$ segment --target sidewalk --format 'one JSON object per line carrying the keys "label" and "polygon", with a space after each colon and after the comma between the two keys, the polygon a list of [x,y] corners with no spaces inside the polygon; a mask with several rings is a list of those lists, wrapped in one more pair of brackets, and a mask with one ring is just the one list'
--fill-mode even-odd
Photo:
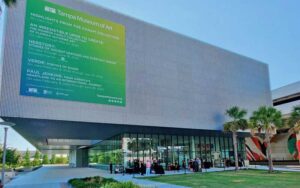
{"label": "sidewalk", "polygon": [[[274,170],[279,171],[283,171],[296,172],[300,172],[300,165],[292,165],[288,166],[274,166]],[[250,165],[249,169],[253,169],[268,170],[268,166],[256,165]]]}
{"label": "sidewalk", "polygon": [[[146,177],[136,174],[137,175],[121,174],[109,174],[108,171],[98,169],[94,168],[73,168],[66,166],[45,166],[37,170],[24,174],[20,176],[17,176],[4,187],[7,188],[67,188],[71,187],[67,183],[69,179],[76,178],[81,178],[95,176],[100,176],[108,178],[113,178],[118,181],[124,182],[125,181],[131,181],[145,188],[185,188],[187,187],[180,186],[157,182],[135,177]],[[300,172],[300,166],[290,166],[285,167],[275,167],[275,170],[284,171]],[[203,173],[209,172],[228,171],[234,170],[234,167],[227,168],[217,168],[203,169]],[[185,173],[189,174],[194,172],[187,171],[182,170],[178,171],[166,171],[166,175],[184,174]],[[248,169],[257,169],[266,170],[269,168],[267,166],[253,165],[248,167]],[[161,175],[152,174],[149,176],[159,176]]]}
{"label": "sidewalk", "polygon": [[133,178],[133,175],[111,174],[106,171],[93,168],[73,168],[65,166],[45,166],[35,171],[30,172],[21,176],[17,176],[11,181],[6,184],[4,188],[63,188],[67,188],[71,187],[67,183],[69,179],[76,178],[81,178],[95,176],[100,176],[108,178],[113,178],[119,181],[131,181],[146,188],[184,188],[186,187],[167,184],[165,183],[155,182],[148,180]]}

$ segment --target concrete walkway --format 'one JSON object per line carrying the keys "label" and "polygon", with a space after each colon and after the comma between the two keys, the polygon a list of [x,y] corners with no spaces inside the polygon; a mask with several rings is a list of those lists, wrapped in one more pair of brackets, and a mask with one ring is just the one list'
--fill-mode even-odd
{"label": "concrete walkway", "polygon": [[[4,187],[7,188],[67,188],[71,187],[67,184],[68,180],[74,178],[81,178],[95,176],[100,176],[108,178],[113,178],[119,181],[131,181],[145,188],[186,188],[186,187],[157,182],[152,181],[133,177],[143,177],[140,175],[134,175],[136,176],[125,174],[124,176],[121,174],[110,174],[106,171],[98,169],[92,168],[73,168],[66,166],[44,166],[38,170],[17,176]],[[275,167],[275,170],[283,171],[287,171],[300,172],[300,166],[287,166],[285,167]],[[223,169],[225,168],[212,168],[205,170],[204,168],[203,172],[214,172],[228,170],[234,170],[234,167]],[[187,173],[194,173],[187,170],[186,172],[182,170],[180,171],[166,171],[166,175],[182,174]],[[266,166],[254,166],[254,165],[247,168],[252,169],[257,169],[266,170],[269,168]],[[158,176],[153,174],[149,176]]]}
{"label": "concrete walkway", "polygon": [[110,174],[106,171],[98,169],[92,168],[72,168],[65,166],[45,166],[37,170],[16,177],[5,185],[5,188],[67,188],[71,187],[67,183],[69,179],[76,178],[81,178],[95,176],[100,176],[108,178],[113,178],[119,181],[131,181],[146,188],[184,188],[183,186],[179,186],[162,183],[146,180],[133,178],[133,176],[131,175],[114,174]]}
{"label": "concrete walkway", "polygon": [[[296,172],[300,172],[300,165],[290,165],[286,166],[274,166],[274,170],[279,171],[283,171]],[[251,165],[249,168],[253,169],[268,170],[268,166],[256,165]]]}

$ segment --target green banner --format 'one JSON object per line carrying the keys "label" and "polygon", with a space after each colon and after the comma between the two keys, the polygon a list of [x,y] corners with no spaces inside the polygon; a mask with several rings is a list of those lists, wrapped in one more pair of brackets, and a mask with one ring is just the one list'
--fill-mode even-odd
{"label": "green banner", "polygon": [[55,4],[40,0],[27,0],[22,65],[21,85],[20,94],[22,95],[86,102],[122,106],[126,106],[126,63],[125,40],[125,30],[124,26],[107,20],[96,17],[71,9]]}

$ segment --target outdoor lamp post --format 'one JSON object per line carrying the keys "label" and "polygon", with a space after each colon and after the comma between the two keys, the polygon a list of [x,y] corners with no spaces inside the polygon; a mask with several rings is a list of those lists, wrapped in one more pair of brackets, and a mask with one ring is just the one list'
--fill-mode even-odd
{"label": "outdoor lamp post", "polygon": [[11,127],[15,125],[15,124],[10,122],[6,122],[2,121],[1,123],[0,121],[0,125],[3,125],[4,127],[4,137],[3,152],[2,162],[2,166],[1,181],[3,187],[5,183],[4,179],[5,177],[5,171],[6,155],[6,147],[7,135],[8,127]]}

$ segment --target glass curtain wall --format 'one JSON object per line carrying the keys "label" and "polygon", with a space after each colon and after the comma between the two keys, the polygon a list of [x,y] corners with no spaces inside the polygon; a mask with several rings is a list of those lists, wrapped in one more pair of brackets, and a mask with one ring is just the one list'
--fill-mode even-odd
{"label": "glass curtain wall", "polygon": [[[192,159],[201,158],[203,162],[209,162],[214,166],[222,166],[224,161],[229,159],[234,160],[233,144],[231,135],[227,134],[219,135],[201,135],[193,136],[175,135],[153,134],[144,134],[126,133],[114,137],[108,140],[103,141],[89,150],[89,159],[91,165],[107,165],[110,161],[114,164],[123,164],[127,167],[131,167],[134,161],[141,161],[145,162],[148,160],[153,161],[157,161],[166,169],[170,169],[177,164],[181,166],[184,160],[187,162]],[[244,138],[238,138],[238,154],[240,158],[245,158],[245,143]]]}

